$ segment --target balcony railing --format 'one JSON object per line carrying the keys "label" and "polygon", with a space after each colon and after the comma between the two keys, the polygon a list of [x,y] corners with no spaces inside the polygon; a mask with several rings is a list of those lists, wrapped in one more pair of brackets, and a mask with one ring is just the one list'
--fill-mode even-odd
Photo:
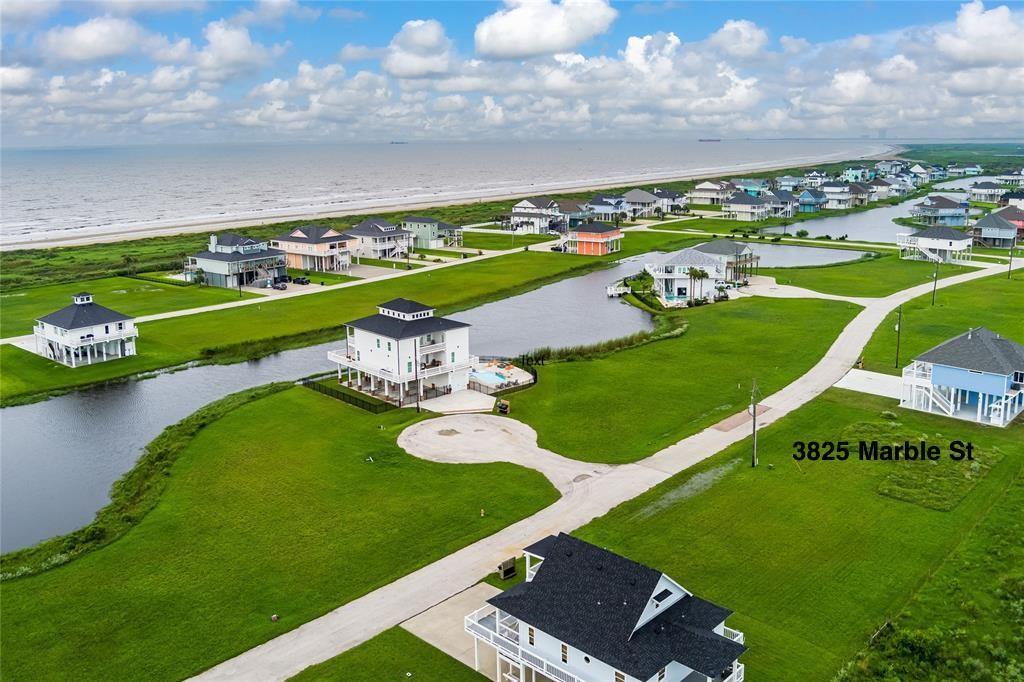
{"label": "balcony railing", "polygon": [[[521,660],[531,667],[541,672],[546,676],[558,682],[585,682],[561,667],[519,646],[517,633],[515,641],[504,634],[509,630],[503,624],[511,616],[503,615],[493,606],[488,605],[466,616],[464,620],[465,630],[470,634],[501,649],[503,653],[517,661]],[[736,678],[729,682],[740,682]]]}
{"label": "balcony railing", "polygon": [[731,674],[723,679],[722,682],[743,682],[745,674],[745,665],[736,661],[733,666],[733,670]]}
{"label": "balcony railing", "polygon": [[446,346],[446,341],[437,341],[428,344],[420,345],[419,350],[420,354],[423,355],[445,350]]}
{"label": "balcony railing", "polygon": [[724,636],[727,638],[740,644],[744,644],[744,634],[743,632],[726,627],[724,627]]}
{"label": "balcony railing", "polygon": [[121,330],[114,330],[107,334],[79,336],[73,336],[69,335],[63,336],[51,333],[47,333],[42,325],[36,325],[33,330],[45,338],[56,342],[64,346],[75,347],[124,339],[134,338],[139,335],[137,328],[133,328]]}
{"label": "balcony railing", "polygon": [[418,378],[423,379],[470,367],[470,360],[453,363],[447,362],[436,365],[421,366],[419,370],[395,372],[389,368],[385,368],[368,364],[358,360],[344,350],[328,351],[328,360],[337,364],[357,370],[371,375],[381,377],[393,381],[413,381]]}

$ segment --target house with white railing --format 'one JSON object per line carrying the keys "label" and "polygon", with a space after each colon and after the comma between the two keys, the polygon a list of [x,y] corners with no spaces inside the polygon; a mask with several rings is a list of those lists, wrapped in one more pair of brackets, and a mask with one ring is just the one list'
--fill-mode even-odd
{"label": "house with white railing", "polygon": [[230,233],[210,235],[207,249],[187,258],[185,264],[185,277],[187,281],[204,283],[208,285],[232,289],[245,286],[268,287],[287,274],[286,253],[278,249],[270,248],[267,241]]}
{"label": "house with white railing", "polygon": [[399,298],[378,305],[376,314],[346,323],[346,348],[328,351],[328,359],[337,365],[338,382],[345,386],[398,405],[409,404],[419,398],[428,398],[467,389],[472,359],[469,354],[469,324],[437,316],[432,307],[407,299]]}
{"label": "house with white railing", "polygon": [[1005,427],[1024,410],[1024,346],[983,327],[977,327],[936,346],[915,358],[913,362],[903,369],[900,405],[903,407],[1001,427]]}
{"label": "house with white railing", "polygon": [[663,573],[566,534],[553,535],[525,548],[527,580],[489,599],[487,605],[465,617],[464,628],[474,639],[475,664],[479,670],[479,646],[493,647],[497,654],[496,681],[514,682],[743,682],[745,666],[737,660],[746,650],[743,633],[724,626],[732,611],[700,598]]}
{"label": "house with white railing", "polygon": [[931,262],[948,263],[971,259],[973,242],[971,235],[951,227],[941,225],[926,228],[913,233],[902,233],[897,235],[897,245],[900,249],[900,258],[908,260],[923,260]]}
{"label": "house with white railing", "polygon": [[357,259],[362,258],[383,259],[404,257],[411,249],[413,245],[413,233],[398,226],[382,218],[369,218],[345,230],[346,234],[356,240],[353,252]]}
{"label": "house with white railing", "polygon": [[133,318],[95,303],[87,291],[72,295],[73,304],[37,319],[34,331],[36,354],[71,367],[75,367],[135,355],[138,332]]}
{"label": "house with white railing", "polygon": [[714,295],[716,283],[724,283],[731,271],[727,264],[716,257],[702,252],[697,247],[683,249],[666,255],[652,254],[649,262],[644,263],[644,270],[652,276],[652,291],[664,307],[675,307],[687,305],[691,300]]}

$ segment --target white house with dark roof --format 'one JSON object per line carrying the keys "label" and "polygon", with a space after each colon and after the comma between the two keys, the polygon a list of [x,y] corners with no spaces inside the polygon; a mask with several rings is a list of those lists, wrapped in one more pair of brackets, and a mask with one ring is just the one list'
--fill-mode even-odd
{"label": "white house with dark roof", "polygon": [[688,202],[687,197],[684,193],[673,190],[659,188],[655,188],[651,193],[658,198],[660,207],[665,214],[678,210],[684,209]]}
{"label": "white house with dark roof", "polygon": [[627,201],[629,215],[634,218],[639,217],[649,217],[655,213],[655,208],[660,206],[660,201],[658,197],[652,193],[641,189],[631,189],[622,196]]}
{"label": "white house with dark roof", "polygon": [[724,238],[720,238],[691,247],[696,251],[715,259],[725,268],[724,277],[718,279],[733,281],[742,280],[755,274],[759,264],[759,258],[749,244]]}
{"label": "white house with dark roof", "polygon": [[36,354],[71,367],[135,355],[138,333],[134,318],[97,304],[87,291],[73,295],[71,305],[37,319],[34,331]]}
{"label": "white house with dark roof", "polygon": [[[644,270],[653,277],[652,290],[665,307],[676,307],[686,305],[690,300],[700,298],[714,292],[716,282],[727,281],[729,270],[724,262],[718,258],[700,251],[696,247],[679,250],[662,257],[657,257],[644,264]],[[691,270],[706,273],[706,278],[691,278]]]}
{"label": "white house with dark roof", "polygon": [[1020,171],[1003,174],[996,177],[996,181],[1004,186],[1019,187],[1024,187],[1024,167]]}
{"label": "white house with dark roof", "polygon": [[594,197],[587,202],[587,208],[593,215],[594,219],[602,221],[613,221],[622,214],[626,214],[628,218],[629,205],[623,196],[599,194]]}
{"label": "white house with dark roof", "polygon": [[827,201],[824,208],[833,210],[842,209],[847,209],[853,207],[853,201],[850,187],[847,183],[839,181],[829,181],[822,184],[819,188],[827,196]]}
{"label": "white house with dark roof", "polygon": [[1024,410],[1024,346],[983,327],[977,327],[936,346],[915,358],[903,371],[900,405],[903,407],[1001,427],[1005,427]]}
{"label": "white house with dark roof", "polygon": [[698,182],[688,195],[690,204],[697,204],[720,205],[739,189],[730,182],[713,180]]}
{"label": "white house with dark roof", "polygon": [[400,406],[415,401],[418,395],[425,398],[467,389],[471,362],[469,351],[469,324],[437,316],[431,307],[408,299],[397,298],[377,306],[378,313],[345,323],[346,331],[346,348],[328,352],[328,359],[337,365],[338,380],[346,386]]}
{"label": "white house with dark roof", "polygon": [[787,176],[780,176],[775,178],[775,186],[779,189],[792,192],[804,186],[804,178],[802,177],[786,175]]}
{"label": "white house with dark roof", "polygon": [[773,189],[765,192],[761,197],[768,205],[771,217],[790,218],[797,214],[798,200],[791,191],[782,189]]}
{"label": "white house with dark roof", "polygon": [[762,197],[751,196],[745,192],[736,192],[722,203],[722,209],[723,217],[746,222],[765,220],[771,216],[772,210],[768,202]]}
{"label": "white house with dark roof", "polygon": [[985,181],[975,183],[969,188],[968,192],[969,200],[977,202],[986,202],[997,203],[1000,198],[1006,191],[1003,186],[994,182]]}
{"label": "white house with dark roof", "polygon": [[918,222],[928,226],[941,225],[956,227],[961,227],[966,225],[969,208],[968,203],[955,200],[942,195],[930,195],[921,202],[914,205],[910,210],[910,215]]}
{"label": "white house with dark roof", "polygon": [[817,170],[810,170],[805,173],[803,186],[809,188],[818,188],[830,179],[828,174],[823,171]]}
{"label": "white house with dark roof", "polygon": [[897,235],[897,245],[900,249],[900,258],[910,260],[925,260],[931,262],[947,263],[971,259],[973,242],[971,236],[965,232],[951,227],[939,225],[923,229],[913,233],[902,233]]}
{"label": "white house with dark roof", "polygon": [[487,600],[487,605],[465,617],[464,630],[474,637],[475,664],[479,669],[479,645],[493,647],[497,653],[496,680],[510,682],[743,682],[745,666],[737,660],[746,651],[744,633],[725,626],[731,611],[695,595],[666,574],[566,534],[558,534],[532,544],[524,550],[527,562],[526,580]]}
{"label": "white house with dark roof", "polygon": [[297,227],[285,234],[278,236],[270,242],[270,246],[281,251],[285,254],[288,267],[319,272],[334,272],[348,270],[351,264],[351,250],[357,239],[328,226],[310,224]]}
{"label": "white house with dark roof", "polygon": [[1010,220],[1000,212],[991,212],[975,222],[970,231],[976,241],[985,247],[1000,248],[1010,248],[1016,245],[1018,234],[1023,229]]}
{"label": "white house with dark roof", "polygon": [[558,203],[549,197],[531,197],[520,200],[513,205],[510,218],[511,226],[516,233],[535,234],[542,234],[561,223],[561,215]]}
{"label": "white house with dark roof", "polygon": [[267,287],[287,274],[286,256],[283,251],[269,247],[267,241],[229,233],[210,235],[208,249],[188,257],[185,266],[186,281],[202,280],[207,285],[229,288],[236,288],[244,286]]}
{"label": "white house with dark roof", "polygon": [[382,259],[403,257],[411,250],[413,241],[413,234],[382,218],[369,218],[344,231],[350,236],[355,238],[356,242],[353,252],[357,259],[362,258]]}

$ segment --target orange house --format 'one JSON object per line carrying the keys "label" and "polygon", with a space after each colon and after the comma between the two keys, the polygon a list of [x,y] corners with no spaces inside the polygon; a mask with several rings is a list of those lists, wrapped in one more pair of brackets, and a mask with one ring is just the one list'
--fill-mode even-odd
{"label": "orange house", "polygon": [[351,250],[355,247],[356,239],[346,234],[341,233],[330,227],[313,225],[303,225],[284,235],[278,236],[270,244],[285,253],[288,267],[310,271],[331,272],[347,270],[351,265]]}
{"label": "orange house", "polygon": [[570,230],[566,244],[566,253],[601,256],[620,251],[622,247],[623,234],[617,226],[601,222],[593,222],[578,225]]}

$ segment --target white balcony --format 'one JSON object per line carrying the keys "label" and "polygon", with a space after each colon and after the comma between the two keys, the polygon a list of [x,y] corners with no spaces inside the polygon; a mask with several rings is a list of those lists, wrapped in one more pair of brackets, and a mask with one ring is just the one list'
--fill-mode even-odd
{"label": "white balcony", "polygon": [[436,352],[444,351],[446,348],[446,341],[441,341],[423,345],[422,344],[419,348],[420,355],[424,355]]}
{"label": "white balcony", "polygon": [[507,614],[501,612],[490,604],[468,615],[464,619],[466,632],[481,640],[494,646],[507,658],[516,663],[521,662],[558,682],[585,682],[560,666],[541,657],[519,645],[518,621]]}
{"label": "white balcony", "polygon": [[723,678],[721,682],[743,682],[745,674],[745,665],[736,661],[733,666],[733,671],[728,677]]}
{"label": "white balcony", "polygon": [[437,365],[421,366],[417,373],[415,369],[411,372],[397,372],[391,369],[373,365],[357,360],[354,355],[350,354],[345,350],[328,351],[328,361],[380,378],[385,378],[391,381],[413,381],[432,377],[469,368],[470,360],[453,363],[444,362]]}
{"label": "white balcony", "polygon": [[78,347],[118,340],[136,338],[139,334],[137,328],[121,330],[114,330],[106,334],[79,336],[54,334],[53,332],[46,332],[41,325],[36,325],[33,331],[48,341],[52,341],[66,347]]}
{"label": "white balcony", "polygon": [[740,644],[743,644],[745,637],[743,632],[726,627],[724,627],[724,631],[723,633],[725,637]]}

